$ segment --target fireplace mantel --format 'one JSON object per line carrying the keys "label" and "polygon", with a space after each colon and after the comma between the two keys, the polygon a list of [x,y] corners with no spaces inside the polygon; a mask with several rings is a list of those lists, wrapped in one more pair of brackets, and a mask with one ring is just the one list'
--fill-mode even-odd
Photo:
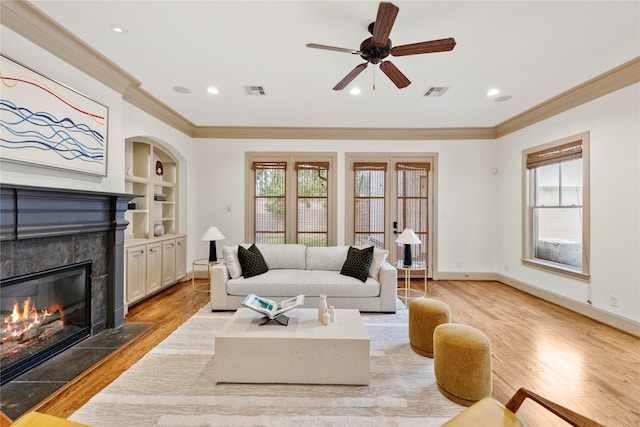
{"label": "fireplace mantel", "polygon": [[57,266],[89,259],[94,261],[92,276],[93,300],[92,329],[94,334],[104,329],[120,327],[124,322],[124,232],[128,224],[124,217],[127,205],[135,195],[119,193],[110,193],[0,184],[0,254],[1,262],[0,277],[6,278],[39,271]]}

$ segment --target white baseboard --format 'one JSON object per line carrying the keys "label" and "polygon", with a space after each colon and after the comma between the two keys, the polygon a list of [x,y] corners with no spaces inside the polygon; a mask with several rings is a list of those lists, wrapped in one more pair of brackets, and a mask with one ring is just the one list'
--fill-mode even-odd
{"label": "white baseboard", "polygon": [[434,276],[434,280],[462,280],[485,281],[498,281],[497,274],[493,272],[437,272]]}
{"label": "white baseboard", "polygon": [[497,280],[507,285],[542,299],[573,311],[600,322],[636,336],[640,336],[640,323],[632,320],[626,319],[598,308],[592,306],[534,286],[502,274],[496,274]]}

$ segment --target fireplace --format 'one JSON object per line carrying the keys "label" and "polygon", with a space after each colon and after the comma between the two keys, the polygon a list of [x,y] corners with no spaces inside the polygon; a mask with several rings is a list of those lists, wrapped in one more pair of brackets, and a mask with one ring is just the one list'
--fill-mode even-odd
{"label": "fireplace", "polygon": [[[123,217],[132,195],[34,187],[2,184],[0,188],[0,303],[0,328],[5,328],[5,317],[18,318],[24,311],[28,299],[27,312],[36,311],[41,318],[45,309],[48,314],[38,329],[26,333],[14,332],[21,336],[13,341],[12,348],[17,342],[30,349],[23,353],[20,346],[16,355],[4,354],[9,345],[2,344],[1,357],[2,383],[23,371],[22,366],[37,364],[52,354],[38,354],[32,361],[29,352],[40,348],[29,344],[29,338],[43,329],[54,335],[52,353],[60,352],[79,340],[110,328],[120,328],[124,322],[124,231],[128,223]],[[62,311],[56,310],[57,304],[62,306]],[[9,374],[14,367],[17,373]]]}
{"label": "fireplace", "polygon": [[0,318],[2,322],[0,326],[0,382],[3,384],[87,337],[91,335],[90,320],[90,282],[91,262],[83,262],[0,281]]}

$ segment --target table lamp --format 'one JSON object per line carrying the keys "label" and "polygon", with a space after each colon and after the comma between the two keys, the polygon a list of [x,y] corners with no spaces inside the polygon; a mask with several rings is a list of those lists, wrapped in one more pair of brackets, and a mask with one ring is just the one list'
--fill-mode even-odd
{"label": "table lamp", "polygon": [[200,240],[206,241],[210,241],[209,254],[209,262],[213,262],[217,261],[216,240],[224,240],[225,238],[223,234],[215,227],[209,227],[202,236]]}
{"label": "table lamp", "polygon": [[412,229],[407,228],[400,234],[396,240],[396,243],[404,244],[404,256],[403,265],[406,267],[410,267],[412,264],[412,252],[411,245],[416,244],[421,244],[420,240],[413,231]]}

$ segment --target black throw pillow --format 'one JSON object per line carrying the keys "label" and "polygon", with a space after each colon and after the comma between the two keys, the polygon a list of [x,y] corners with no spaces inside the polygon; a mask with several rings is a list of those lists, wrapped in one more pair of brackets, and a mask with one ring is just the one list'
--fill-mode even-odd
{"label": "black throw pillow", "polygon": [[259,249],[253,244],[247,249],[240,245],[238,247],[238,256],[244,278],[247,278],[259,275],[268,272],[268,267]]}
{"label": "black throw pillow", "polygon": [[363,249],[359,249],[350,246],[345,263],[343,265],[340,274],[356,278],[364,282],[367,280],[368,274],[373,258],[374,247],[373,246]]}

